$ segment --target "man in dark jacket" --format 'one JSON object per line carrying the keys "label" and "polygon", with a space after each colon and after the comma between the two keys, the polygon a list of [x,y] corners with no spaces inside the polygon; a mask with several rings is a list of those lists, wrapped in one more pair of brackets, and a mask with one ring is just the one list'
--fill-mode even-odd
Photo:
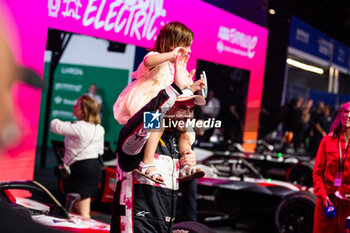
{"label": "man in dark jacket", "polygon": [[189,84],[192,77],[186,71],[186,58],[180,57],[175,60],[175,72],[174,83],[170,86],[162,91],[128,121],[128,122],[122,129],[119,136],[117,149],[119,166],[123,170],[121,179],[118,181],[113,203],[113,209],[111,227],[111,232],[145,232],[161,233],[172,232],[175,217],[178,185],[179,169],[179,164],[195,166],[195,156],[193,150],[188,150],[186,154],[179,159],[179,153],[176,147],[177,133],[183,133],[187,129],[173,124],[170,128],[166,128],[157,147],[153,162],[162,175],[165,185],[161,185],[150,180],[136,173],[132,172],[138,165],[142,159],[145,146],[151,130],[143,128],[143,112],[159,111],[168,118],[174,122],[193,116],[193,111],[195,103],[206,101],[200,96],[196,96],[186,88]]}

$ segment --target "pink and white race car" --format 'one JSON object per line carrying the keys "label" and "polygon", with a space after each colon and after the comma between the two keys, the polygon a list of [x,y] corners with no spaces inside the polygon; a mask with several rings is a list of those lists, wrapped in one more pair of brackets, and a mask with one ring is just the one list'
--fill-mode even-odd
{"label": "pink and white race car", "polygon": [[58,230],[69,232],[90,233],[105,233],[110,231],[110,225],[91,219],[89,219],[70,213],[69,212],[73,202],[79,197],[72,195],[67,200],[66,209],[62,206],[50,192],[42,185],[35,181],[13,181],[9,182],[0,182],[0,197],[1,202],[5,202],[17,211],[21,211],[21,215],[29,215],[36,222]]}

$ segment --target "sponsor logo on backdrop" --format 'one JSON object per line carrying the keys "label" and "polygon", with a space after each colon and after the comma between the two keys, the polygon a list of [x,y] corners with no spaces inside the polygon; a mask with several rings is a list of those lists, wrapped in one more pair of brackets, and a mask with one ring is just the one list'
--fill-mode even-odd
{"label": "sponsor logo on backdrop", "polygon": [[60,6],[61,0],[48,0],[48,6],[49,12],[49,16],[53,17],[57,17],[58,16],[58,12],[60,8]]}
{"label": "sponsor logo on backdrop", "polygon": [[258,37],[257,36],[249,35],[239,31],[235,28],[229,28],[224,26],[220,26],[218,32],[218,38],[220,39],[217,44],[217,49],[219,53],[226,52],[232,53],[252,59],[254,57],[255,53],[255,49],[258,41]]}
{"label": "sponsor logo on backdrop", "polygon": [[55,83],[54,88],[54,90],[71,91],[76,92],[80,92],[82,88],[82,85],[81,84],[77,85],[72,84],[68,83]]}
{"label": "sponsor logo on backdrop", "polygon": [[345,63],[345,59],[346,55],[344,50],[342,48],[338,47],[337,61],[341,63]]}
{"label": "sponsor logo on backdrop", "polygon": [[61,104],[62,100],[63,99],[59,96],[55,96],[57,97],[54,97],[54,102],[57,104]]}
{"label": "sponsor logo on backdrop", "polygon": [[332,47],[332,42],[326,40],[322,38],[318,38],[318,42],[319,46],[318,50],[319,52],[320,53],[328,57],[332,56],[331,55]]}
{"label": "sponsor logo on backdrop", "polygon": [[64,13],[63,11],[62,14],[64,17],[71,17],[77,20],[79,20],[81,17],[78,12],[80,7],[81,9],[82,5],[80,0],[63,0],[63,3],[67,5],[66,6]]}
{"label": "sponsor logo on backdrop", "polygon": [[54,118],[58,117],[56,118],[64,118],[71,119],[72,117],[74,118],[71,111],[55,110],[53,110],[52,113],[52,117]]}
{"label": "sponsor logo on backdrop", "polygon": [[84,27],[93,27],[97,30],[103,30],[107,32],[112,31],[116,33],[122,33],[127,36],[141,40],[141,38],[148,40],[155,40],[157,31],[166,23],[162,20],[166,17],[166,10],[163,8],[164,0],[150,0],[146,1],[126,0],[117,0],[113,1],[101,0],[63,0],[61,9],[60,6],[60,0],[48,0],[49,16],[57,18],[59,15],[58,13],[60,9],[62,10],[61,15],[66,19],[71,18],[80,21]]}
{"label": "sponsor logo on backdrop", "polygon": [[77,102],[77,99],[72,99],[74,100],[64,98],[63,100],[63,104],[66,105],[75,106]]}
{"label": "sponsor logo on backdrop", "polygon": [[70,74],[79,76],[83,76],[84,74],[83,69],[79,68],[71,67],[62,67],[61,69],[61,73],[64,74]]}
{"label": "sponsor logo on backdrop", "polygon": [[298,28],[296,31],[296,40],[299,41],[300,41],[307,44],[309,43],[310,33],[307,32],[303,30]]}

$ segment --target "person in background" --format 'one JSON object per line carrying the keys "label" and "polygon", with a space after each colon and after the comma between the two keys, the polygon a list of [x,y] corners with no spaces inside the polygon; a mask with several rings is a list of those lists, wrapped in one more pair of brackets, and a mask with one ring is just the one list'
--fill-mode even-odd
{"label": "person in background", "polygon": [[[212,118],[217,118],[220,112],[220,101],[215,97],[215,93],[214,90],[209,90],[208,93],[207,100],[207,104],[202,106],[201,106],[200,110],[202,114],[202,118],[200,119],[206,120]],[[212,129],[207,129],[204,131],[204,135],[199,137],[200,140],[208,142],[210,138],[213,134],[215,130],[214,128],[210,128]]]}
{"label": "person in background", "polygon": [[311,108],[313,104],[313,100],[311,99],[308,100],[303,102],[302,106],[301,123],[301,127],[299,133],[302,140],[299,149],[301,148],[305,151],[308,146],[309,140],[310,123],[311,115]]}
{"label": "person in background", "polygon": [[205,114],[206,118],[206,119],[211,118],[215,118],[219,115],[220,111],[220,101],[215,97],[215,93],[214,90],[209,90],[207,100],[207,104],[202,106],[201,107],[202,113]]}
{"label": "person in background", "polygon": [[66,189],[66,193],[78,193],[81,195],[81,199],[75,202],[73,206],[73,211],[84,217],[90,218],[90,208],[91,198],[97,193],[98,184],[101,179],[101,166],[98,156],[103,154],[105,129],[100,125],[99,110],[97,101],[87,95],[83,95],[78,100],[73,110],[73,114],[79,119],[75,122],[64,122],[58,119],[52,119],[50,126],[50,130],[57,134],[65,136],[64,143],[65,147],[64,164],[70,167],[71,173],[67,181]]}
{"label": "person in background", "polygon": [[233,104],[232,103],[227,110],[226,119],[226,126],[224,129],[225,133],[224,131],[225,136],[229,141],[234,142],[242,142],[243,131],[244,123],[244,106]]}
{"label": "person in background", "polygon": [[[23,67],[18,66],[15,61],[12,53],[5,38],[1,27],[0,29],[0,104],[1,108],[0,115],[0,151],[4,149],[14,142],[18,140],[20,135],[20,130],[15,122],[13,113],[12,92],[12,86],[19,80],[23,81],[37,88],[44,88],[44,81],[33,71]],[[21,213],[13,209],[1,200],[0,201],[0,214],[1,218],[0,223],[0,232],[13,233],[59,233],[59,231],[54,230],[36,223],[29,218],[24,217]]]}
{"label": "person in background", "polygon": [[329,129],[333,121],[333,116],[334,118],[333,113],[334,115],[333,110],[330,105],[326,105],[324,109],[324,115],[325,121],[327,125],[328,130]]}
{"label": "person in background", "polygon": [[[317,197],[317,202],[315,206],[313,232],[316,233],[343,233],[344,231],[346,218],[350,215],[350,200],[341,199],[336,197],[335,192],[339,192],[339,195],[349,199],[350,191],[350,161],[348,157],[348,151],[350,136],[350,102],[346,102],[340,109],[331,127],[331,130],[329,134],[323,137],[319,146],[314,167],[313,174],[314,192]],[[336,212],[336,216],[332,219],[328,219],[325,214],[325,208],[331,205],[335,206]]]}
{"label": "person in background", "polygon": [[325,112],[325,106],[324,102],[320,101],[319,101],[316,106],[314,111],[311,116],[311,130],[310,134],[312,134],[310,137],[309,151],[311,155],[315,157],[316,155],[317,149],[323,137],[327,135],[329,131],[329,125],[326,119]]}
{"label": "person in background", "polygon": [[98,108],[100,119],[102,119],[102,115],[101,111],[102,109],[103,101],[101,96],[97,94],[98,90],[97,85],[95,84],[91,84],[89,87],[87,95],[88,95],[96,100],[98,104]]}

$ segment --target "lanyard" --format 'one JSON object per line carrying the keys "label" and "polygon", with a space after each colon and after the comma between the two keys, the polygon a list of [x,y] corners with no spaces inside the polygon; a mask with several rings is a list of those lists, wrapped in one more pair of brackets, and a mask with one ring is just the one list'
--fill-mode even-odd
{"label": "lanyard", "polygon": [[345,155],[344,153],[344,158],[342,161],[342,156],[341,143],[340,136],[338,141],[339,149],[339,172],[343,172],[344,171],[344,167],[345,161],[347,154],[349,146],[349,142],[346,148]]}

